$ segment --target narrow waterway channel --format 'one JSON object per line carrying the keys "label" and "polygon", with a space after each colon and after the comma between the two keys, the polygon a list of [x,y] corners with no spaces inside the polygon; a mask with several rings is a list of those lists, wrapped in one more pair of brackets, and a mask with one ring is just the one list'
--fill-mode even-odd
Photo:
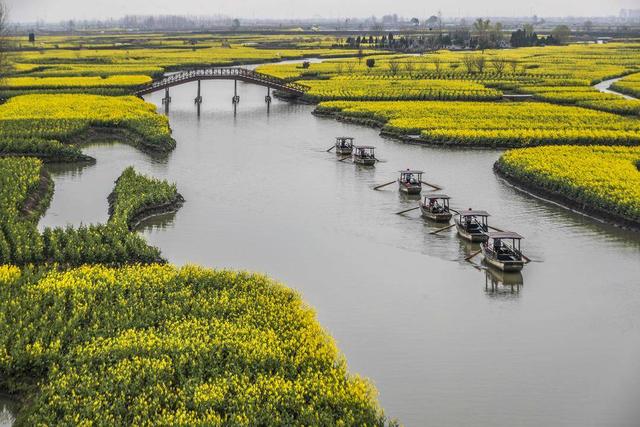
{"label": "narrow waterway channel", "polygon": [[634,100],[639,99],[632,96],[615,91],[609,88],[615,83],[624,77],[617,78],[606,80],[594,85],[595,88],[601,92],[611,94],[617,95],[625,99],[630,100]]}
{"label": "narrow waterway channel", "polygon": [[[103,222],[107,219],[107,197],[119,173],[130,164],[145,173],[175,181],[187,202],[179,212],[148,221],[140,231],[174,264],[197,263],[212,267],[261,271],[300,291],[346,355],[351,370],[374,380],[387,413],[408,426],[637,426],[640,411],[640,235],[609,226],[523,194],[494,176],[492,166],[501,153],[494,150],[457,150],[411,145],[380,138],[375,130],[311,116],[312,107],[275,101],[267,115],[264,88],[240,84],[241,103],[235,118],[231,108],[232,82],[207,82],[203,84],[204,105],[199,119],[194,111],[195,83],[173,88],[170,120],[178,148],[166,157],[152,157],[126,145],[91,145],[84,150],[99,161],[88,167],[50,166],[57,188],[51,207],[41,222],[42,226]],[[393,213],[414,206],[416,201],[400,195],[394,185],[374,192],[373,185],[390,181],[404,168],[425,169],[425,180],[442,185],[456,208],[488,209],[491,224],[524,234],[524,252],[534,259],[519,276],[507,277],[477,269],[462,259],[474,249],[457,238],[454,231],[430,236],[438,226],[422,220],[415,211],[401,217]],[[355,136],[358,143],[376,145],[381,163],[370,169],[337,162],[335,155],[324,152],[338,135]],[[161,93],[147,97],[161,109]]]}

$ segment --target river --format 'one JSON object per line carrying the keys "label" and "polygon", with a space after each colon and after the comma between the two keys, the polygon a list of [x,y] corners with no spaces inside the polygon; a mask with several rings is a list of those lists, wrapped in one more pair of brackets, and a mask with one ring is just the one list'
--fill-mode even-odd
{"label": "river", "polygon": [[[124,144],[89,145],[84,151],[99,160],[92,166],[49,166],[57,189],[41,226],[104,222],[107,218],[107,198],[118,175],[129,165],[145,173],[175,182],[187,201],[179,212],[147,221],[140,230],[149,242],[161,248],[163,255],[175,264],[196,263],[207,266],[263,272],[301,292],[347,357],[351,371],[372,379],[378,389],[385,412],[408,426],[638,426],[640,414],[640,234],[620,230],[519,192],[495,176],[491,169],[501,152],[495,150],[448,149],[407,144],[381,138],[376,130],[311,116],[312,107],[275,100],[267,114],[264,88],[239,83],[241,101],[235,118],[231,108],[232,82],[203,82],[204,105],[199,119],[194,111],[195,83],[173,88],[170,120],[178,146],[168,157],[152,157]],[[452,230],[435,236],[428,233],[439,227],[421,219],[415,211],[399,217],[393,213],[414,206],[416,201],[399,194],[395,185],[373,192],[372,186],[393,180],[404,167],[425,169],[425,180],[445,187],[454,208],[486,209],[491,213],[490,224],[522,233],[524,253],[536,261],[526,266],[521,276],[504,278],[477,268],[462,259],[475,248],[463,243]],[[356,137],[357,143],[376,145],[381,162],[374,168],[356,167],[325,152],[341,134]],[[146,97],[161,110],[162,92]]]}

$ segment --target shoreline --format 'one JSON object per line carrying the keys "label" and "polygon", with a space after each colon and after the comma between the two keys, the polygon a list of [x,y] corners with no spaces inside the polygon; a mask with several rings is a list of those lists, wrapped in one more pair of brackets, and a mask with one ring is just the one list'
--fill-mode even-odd
{"label": "shoreline", "polygon": [[54,193],[54,182],[49,173],[45,170],[44,166],[41,166],[40,173],[40,179],[37,187],[29,193],[24,201],[20,211],[24,219],[31,221],[38,221],[45,213],[49,206]]}
{"label": "shoreline", "polygon": [[[185,202],[184,196],[177,192],[171,200],[160,204],[143,206],[133,212],[130,218],[127,218],[127,227],[130,232],[135,232],[141,223],[146,220],[151,218],[169,213],[176,212],[182,207]],[[116,198],[115,189],[107,198],[109,206],[108,211],[110,216],[109,220],[110,222],[113,215]]]}
{"label": "shoreline", "polygon": [[538,199],[555,205],[604,224],[635,232],[640,232],[640,222],[611,212],[571,198],[565,194],[542,187],[531,182],[528,182],[510,173],[503,168],[498,160],[493,165],[494,174],[516,190]]}
{"label": "shoreline", "polygon": [[139,149],[146,153],[159,154],[165,154],[170,152],[176,148],[176,141],[170,136],[161,144],[152,143],[145,137],[125,127],[95,126],[89,126],[88,128],[66,139],[63,143],[78,146],[95,143],[110,143],[117,142],[129,145]]}
{"label": "shoreline", "polygon": [[[385,129],[386,123],[379,119],[355,117],[338,111],[324,111],[315,109],[312,114],[318,117],[331,118],[340,122],[368,127],[376,129],[380,129],[380,136],[410,144],[451,149],[478,150],[502,150],[518,148],[525,148],[524,146],[513,144],[491,144],[475,143],[472,145],[443,141],[437,142],[424,139],[418,135]],[[525,147],[531,147],[545,144],[531,144]]]}
{"label": "shoreline", "polygon": [[172,201],[159,205],[145,207],[136,212],[128,222],[128,227],[131,232],[136,232],[141,223],[149,219],[166,214],[176,212],[182,207],[185,202],[184,198],[181,194],[177,193],[175,198]]}

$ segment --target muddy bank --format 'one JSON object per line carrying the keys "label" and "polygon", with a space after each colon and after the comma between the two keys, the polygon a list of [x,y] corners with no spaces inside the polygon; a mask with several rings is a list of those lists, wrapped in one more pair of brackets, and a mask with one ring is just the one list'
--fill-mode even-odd
{"label": "muddy bank", "polygon": [[494,170],[495,174],[520,191],[549,202],[559,205],[564,208],[611,225],[625,229],[640,232],[640,221],[635,220],[589,204],[584,202],[573,199],[563,193],[543,187],[532,182],[516,176],[508,171],[497,161],[494,165]]}
{"label": "muddy bank", "polygon": [[45,213],[50,203],[54,190],[54,183],[50,175],[43,167],[40,171],[40,180],[38,186],[31,192],[27,196],[22,207],[21,212],[24,218],[36,221]]}
{"label": "muddy bank", "polygon": [[[144,206],[136,210],[127,221],[127,226],[130,231],[135,231],[142,222],[153,217],[178,211],[181,208],[185,201],[184,197],[180,193],[176,193],[172,200],[166,202],[161,204]],[[112,216],[114,212],[116,199],[115,191],[108,196],[109,208],[109,215]]]}
{"label": "muddy bank", "polygon": [[85,130],[69,138],[64,142],[70,144],[108,143],[113,142],[118,142],[130,145],[149,153],[167,153],[175,149],[176,143],[174,139],[169,136],[158,141],[151,141],[135,132],[129,129],[122,127],[107,127],[91,126]]}

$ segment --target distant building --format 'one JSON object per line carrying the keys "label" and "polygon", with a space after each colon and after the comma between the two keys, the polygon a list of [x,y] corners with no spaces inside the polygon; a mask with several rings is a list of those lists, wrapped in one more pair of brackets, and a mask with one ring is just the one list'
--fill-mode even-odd
{"label": "distant building", "polygon": [[626,20],[639,20],[640,18],[640,9],[621,9],[620,14],[620,18]]}

